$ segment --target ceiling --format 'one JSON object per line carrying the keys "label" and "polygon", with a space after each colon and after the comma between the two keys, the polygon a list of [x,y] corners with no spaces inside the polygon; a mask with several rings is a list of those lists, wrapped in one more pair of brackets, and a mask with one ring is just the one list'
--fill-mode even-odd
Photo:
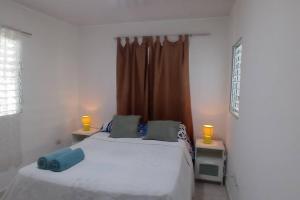
{"label": "ceiling", "polygon": [[96,25],[129,22],[152,20],[177,19],[188,18],[200,18],[225,16],[229,15],[230,10],[235,0],[12,0],[28,7],[42,12],[53,17],[64,20],[73,24],[80,25]]}

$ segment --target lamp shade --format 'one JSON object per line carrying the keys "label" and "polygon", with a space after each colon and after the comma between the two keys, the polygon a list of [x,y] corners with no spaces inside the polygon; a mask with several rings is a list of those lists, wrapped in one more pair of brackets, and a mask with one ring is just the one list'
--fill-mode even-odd
{"label": "lamp shade", "polygon": [[203,125],[202,129],[203,133],[203,139],[204,143],[209,144],[213,143],[212,142],[213,133],[214,129],[214,126],[210,125]]}
{"label": "lamp shade", "polygon": [[84,131],[90,131],[91,119],[91,117],[87,115],[85,115],[81,117],[82,126]]}

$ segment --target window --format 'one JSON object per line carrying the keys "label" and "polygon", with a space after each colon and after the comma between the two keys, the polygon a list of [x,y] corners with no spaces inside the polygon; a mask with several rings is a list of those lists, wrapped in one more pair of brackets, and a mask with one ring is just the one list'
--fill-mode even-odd
{"label": "window", "polygon": [[232,67],[231,86],[231,96],[230,111],[237,117],[239,117],[239,113],[240,95],[240,89],[241,71],[242,47],[242,43],[241,38],[233,47],[233,54]]}
{"label": "window", "polygon": [[18,39],[18,35],[15,31],[4,28],[1,28],[0,31],[0,116],[10,115],[19,113],[21,110],[21,81],[20,77],[21,65],[20,59],[21,43],[20,39]]}

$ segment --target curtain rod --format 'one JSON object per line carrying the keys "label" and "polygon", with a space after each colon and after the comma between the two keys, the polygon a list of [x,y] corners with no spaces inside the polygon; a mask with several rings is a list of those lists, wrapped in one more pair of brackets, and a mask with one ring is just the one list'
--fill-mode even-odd
{"label": "curtain rod", "polygon": [[20,33],[29,37],[33,36],[32,35],[31,33],[26,32],[19,29],[4,25],[1,25],[1,28],[4,28],[12,30]]}
{"label": "curtain rod", "polygon": [[189,34],[184,33],[180,34],[168,34],[162,35],[164,34],[150,35],[135,35],[137,36],[133,35],[132,36],[128,35],[121,35],[117,37],[114,37],[114,39],[120,38],[133,37],[148,37],[163,36],[176,36],[183,35],[187,35],[191,37],[196,36],[209,36],[212,34],[210,33],[197,33]]}

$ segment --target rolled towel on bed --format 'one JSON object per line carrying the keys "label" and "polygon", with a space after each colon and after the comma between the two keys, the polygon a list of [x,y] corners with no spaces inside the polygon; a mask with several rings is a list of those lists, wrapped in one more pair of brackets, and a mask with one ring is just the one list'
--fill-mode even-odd
{"label": "rolled towel on bed", "polygon": [[64,154],[72,151],[72,149],[68,148],[63,148],[65,149],[61,149],[52,153],[46,155],[39,158],[37,162],[39,170],[40,169],[49,170],[50,162],[53,160],[57,157]]}
{"label": "rolled towel on bed", "polygon": [[83,160],[85,156],[83,150],[80,148],[78,148],[60,156],[51,161],[50,166],[50,170],[56,172],[60,172],[66,170],[82,161]]}

